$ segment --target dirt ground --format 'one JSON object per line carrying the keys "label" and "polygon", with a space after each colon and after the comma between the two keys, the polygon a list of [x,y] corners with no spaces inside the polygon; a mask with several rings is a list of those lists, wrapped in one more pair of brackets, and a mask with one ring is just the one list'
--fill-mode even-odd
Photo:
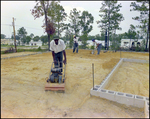
{"label": "dirt ground", "polygon": [[18,53],[13,53],[5,54],[1,54],[1,58],[6,58],[16,56],[18,56],[30,54],[35,54],[37,52],[16,52]]}
{"label": "dirt ground", "polygon": [[[90,96],[90,90],[93,86],[92,67],[92,63],[94,63],[94,73],[95,85],[99,85],[101,82],[111,71],[121,58],[129,58],[149,60],[149,53],[138,53],[118,52],[114,53],[110,52],[104,53],[101,51],[100,55],[90,54],[90,50],[83,50],[79,49],[79,54],[73,53],[72,54],[72,49],[66,51],[67,58],[66,73],[66,80],[65,93],[60,93],[49,91],[45,91],[44,88],[46,82],[45,78],[48,77],[51,66],[52,60],[52,56],[51,52],[23,57],[12,58],[4,60],[1,60],[1,118],[15,117],[13,118],[22,117],[26,118],[31,117],[37,118],[38,117],[44,118],[49,117],[103,117],[107,118],[111,117],[142,118],[144,117],[144,109],[137,108],[133,107],[128,107],[124,105],[97,97]],[[143,84],[147,83],[146,85],[140,86],[136,92],[146,90],[146,93],[143,94],[147,96],[147,91],[149,91],[149,79],[147,80],[138,80],[138,82]],[[137,85],[136,78],[133,78],[132,86]],[[142,78],[149,77],[147,70],[146,75]],[[149,72],[149,66],[145,65],[146,68]],[[124,87],[122,83],[119,90]],[[119,75],[126,75],[126,73],[122,73]],[[138,69],[142,66],[138,66],[136,68]],[[15,52],[14,55],[18,55]],[[112,85],[112,87],[116,85]]]}
{"label": "dirt ground", "polygon": [[[137,95],[148,97],[149,97],[149,64],[147,63],[139,63],[123,62],[123,63],[120,67],[118,71],[114,76],[112,79],[111,83],[108,85],[107,86],[105,89],[127,93]],[[127,75],[124,75],[125,74]]]}

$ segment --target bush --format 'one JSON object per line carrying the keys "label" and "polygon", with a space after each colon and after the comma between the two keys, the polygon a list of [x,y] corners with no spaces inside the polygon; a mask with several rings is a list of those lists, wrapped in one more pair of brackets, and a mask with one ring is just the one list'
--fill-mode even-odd
{"label": "bush", "polygon": [[26,50],[24,49],[17,49],[17,52],[24,52]]}
{"label": "bush", "polygon": [[[41,49],[41,47],[37,48],[39,49],[17,49],[17,52],[40,52],[38,51],[44,52],[48,50],[46,49]],[[5,51],[1,51],[1,54],[5,54]],[[10,52],[8,53],[12,53],[14,52]]]}
{"label": "bush", "polygon": [[90,49],[94,49],[94,46],[91,46]]}
{"label": "bush", "polygon": [[41,51],[41,47],[39,45],[38,50],[39,51]]}
{"label": "bush", "polygon": [[137,52],[142,50],[141,49],[140,47],[135,47],[135,51]]}

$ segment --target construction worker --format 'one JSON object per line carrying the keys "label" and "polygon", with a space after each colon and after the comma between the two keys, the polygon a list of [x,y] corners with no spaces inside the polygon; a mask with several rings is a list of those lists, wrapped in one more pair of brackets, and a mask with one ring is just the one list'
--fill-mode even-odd
{"label": "construction worker", "polygon": [[[63,63],[66,64],[67,62],[66,58],[66,54],[65,50],[66,46],[63,40],[59,39],[58,35],[57,37],[56,35],[50,43],[50,49],[52,52],[53,59],[55,66],[58,65],[60,66],[58,67],[63,67]],[[62,76],[62,73],[61,72],[63,71],[62,68],[60,73]],[[63,58],[63,54],[64,56],[64,61]]]}
{"label": "construction worker", "polygon": [[100,41],[93,39],[92,40],[95,44],[96,42],[97,54],[98,55],[100,54],[101,46],[102,48],[102,43]]}
{"label": "construction worker", "polygon": [[74,34],[73,39],[74,44],[73,47],[73,54],[75,51],[75,49],[77,54],[78,52],[78,43],[79,37],[76,37]]}

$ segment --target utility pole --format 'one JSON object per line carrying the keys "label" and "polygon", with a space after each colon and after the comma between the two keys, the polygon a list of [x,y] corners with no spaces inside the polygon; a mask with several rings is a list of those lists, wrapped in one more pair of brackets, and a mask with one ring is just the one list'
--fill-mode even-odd
{"label": "utility pole", "polygon": [[16,44],[15,31],[14,18],[13,16],[13,24],[12,22],[14,33],[14,39],[15,51],[17,52]]}

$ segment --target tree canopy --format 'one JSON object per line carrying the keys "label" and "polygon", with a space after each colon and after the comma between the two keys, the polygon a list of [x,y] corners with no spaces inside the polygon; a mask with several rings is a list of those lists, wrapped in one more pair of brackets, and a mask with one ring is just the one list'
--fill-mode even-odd
{"label": "tree canopy", "polygon": [[109,1],[104,0],[106,1],[102,2],[102,8],[101,6],[99,13],[100,11],[99,17],[100,15],[101,20],[98,20],[97,23],[98,25],[99,23],[98,27],[101,28],[101,31],[105,31],[108,32],[108,38],[107,36],[108,40],[107,49],[109,49],[109,34],[115,32],[117,31],[115,30],[121,30],[121,28],[119,26],[120,22],[124,20],[123,15],[120,13],[119,13],[121,6],[122,8],[121,4],[117,4],[117,0]]}
{"label": "tree canopy", "polygon": [[5,34],[1,34],[1,39],[5,39],[6,37],[6,35]]}
{"label": "tree canopy", "polygon": [[135,27],[142,29],[141,30],[141,31],[144,35],[144,37],[145,35],[147,40],[146,41],[146,45],[145,49],[147,50],[148,43],[149,37],[149,1],[145,0],[145,1],[138,0],[135,2],[131,2],[130,8],[131,7],[133,8],[129,10],[132,11],[136,11],[140,12],[140,16],[136,16],[132,18],[132,19],[136,20],[140,22],[140,24]]}

